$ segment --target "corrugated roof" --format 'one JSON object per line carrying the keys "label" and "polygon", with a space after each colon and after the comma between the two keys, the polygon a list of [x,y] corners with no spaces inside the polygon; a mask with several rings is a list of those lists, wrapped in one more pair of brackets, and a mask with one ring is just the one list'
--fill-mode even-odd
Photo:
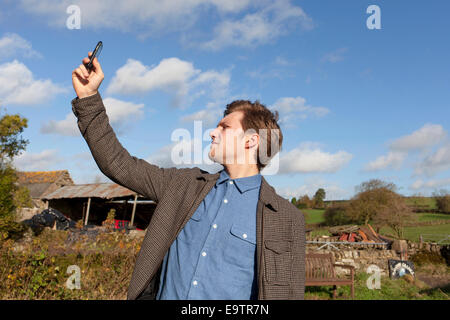
{"label": "corrugated roof", "polygon": [[17,172],[19,185],[20,184],[24,184],[45,183],[52,183],[56,181],[60,176],[67,173],[68,175],[68,170],[60,170],[58,171],[46,171],[24,172]]}
{"label": "corrugated roof", "polygon": [[54,199],[77,198],[98,198],[109,199],[130,196],[134,195],[137,193],[128,189],[117,184],[111,183],[100,183],[96,184],[88,184],[78,185],[64,186],[48,194],[45,194],[41,197],[46,200]]}

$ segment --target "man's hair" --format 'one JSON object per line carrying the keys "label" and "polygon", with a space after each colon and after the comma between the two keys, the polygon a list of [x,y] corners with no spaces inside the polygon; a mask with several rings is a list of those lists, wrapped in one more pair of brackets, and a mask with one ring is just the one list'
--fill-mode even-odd
{"label": "man's hair", "polygon": [[[244,132],[250,129],[254,129],[260,136],[260,141],[257,153],[257,165],[259,170],[261,170],[267,165],[269,160],[273,158],[281,149],[283,137],[278,121],[279,116],[277,111],[273,112],[257,100],[253,103],[247,100],[236,100],[226,106],[224,113],[224,117],[233,112],[238,111],[242,111],[244,115],[241,122]],[[259,150],[263,146],[266,151],[265,161],[260,158],[260,154]],[[261,134],[261,129],[266,129],[266,134]],[[274,144],[272,147],[272,141],[273,140]]]}

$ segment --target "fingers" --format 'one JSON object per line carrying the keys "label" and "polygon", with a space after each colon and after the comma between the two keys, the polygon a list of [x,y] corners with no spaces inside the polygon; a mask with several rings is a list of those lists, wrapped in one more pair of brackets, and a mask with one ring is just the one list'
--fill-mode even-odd
{"label": "fingers", "polygon": [[96,73],[100,73],[98,74],[103,75],[103,72],[99,62],[98,61],[98,60],[96,56],[93,61],[93,67]]}
{"label": "fingers", "polygon": [[89,72],[85,66],[84,64],[81,64],[79,67],[81,70],[86,79],[89,77]]}
{"label": "fingers", "polygon": [[83,72],[80,65],[80,67],[76,68],[73,72],[73,74],[77,75],[80,79],[82,79],[86,80],[88,78],[88,74],[86,77],[85,74]]}
{"label": "fingers", "polygon": [[[97,57],[96,56],[92,62],[93,69],[95,73],[100,74],[98,75],[103,76],[103,72],[100,64],[98,61]],[[88,55],[90,57],[82,59],[82,64],[84,65],[90,62],[90,58],[92,54],[92,52],[89,52]]]}

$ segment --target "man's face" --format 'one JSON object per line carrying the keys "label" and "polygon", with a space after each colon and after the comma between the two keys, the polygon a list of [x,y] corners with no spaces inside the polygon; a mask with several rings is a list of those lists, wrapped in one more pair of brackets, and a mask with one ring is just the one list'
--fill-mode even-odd
{"label": "man's face", "polygon": [[214,161],[224,165],[230,164],[243,163],[242,157],[245,156],[245,145],[246,139],[241,122],[244,116],[243,111],[236,111],[229,114],[221,120],[215,129],[211,131],[210,136],[212,139],[211,145],[209,153],[209,158]]}

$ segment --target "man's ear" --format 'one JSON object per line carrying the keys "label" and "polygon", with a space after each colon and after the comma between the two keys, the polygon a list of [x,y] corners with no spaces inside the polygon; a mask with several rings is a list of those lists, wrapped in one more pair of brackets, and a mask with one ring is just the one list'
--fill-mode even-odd
{"label": "man's ear", "polygon": [[255,147],[257,147],[259,143],[259,135],[255,133],[253,134],[249,134],[251,135],[246,136],[245,148],[248,149]]}

